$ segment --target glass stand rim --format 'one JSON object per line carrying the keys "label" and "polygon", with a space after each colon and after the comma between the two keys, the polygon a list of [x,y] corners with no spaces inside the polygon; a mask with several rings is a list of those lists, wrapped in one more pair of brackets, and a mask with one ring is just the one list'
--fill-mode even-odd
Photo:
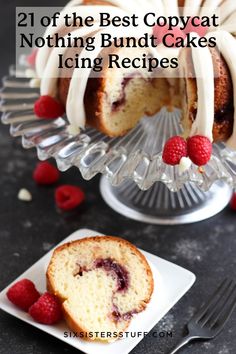
{"label": "glass stand rim", "polygon": [[[232,195],[232,190],[225,182],[218,182],[214,183],[208,192],[203,192],[205,196],[203,200],[199,200],[191,209],[185,199],[182,204],[181,210],[172,211],[171,206],[163,216],[163,207],[156,208],[156,215],[148,213],[147,206],[143,203],[143,199],[141,196],[139,205],[127,205],[125,198],[125,196],[119,195],[118,187],[113,187],[109,182],[105,175],[100,178],[100,191],[103,198],[107,205],[120,214],[134,220],[145,223],[163,225],[173,225],[188,224],[203,221],[216,215],[222,211],[228,204]],[[166,194],[170,193],[175,194],[180,192],[173,193],[163,184]],[[146,193],[140,190],[136,193]],[[193,188],[197,188],[195,185]]]}

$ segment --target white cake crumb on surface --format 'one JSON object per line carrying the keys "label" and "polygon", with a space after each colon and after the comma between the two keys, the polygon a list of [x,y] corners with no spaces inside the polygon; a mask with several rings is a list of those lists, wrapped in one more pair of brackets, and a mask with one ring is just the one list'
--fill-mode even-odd
{"label": "white cake crumb on surface", "polygon": [[220,349],[219,354],[230,354],[230,352],[228,348],[224,345],[222,345],[224,346]]}
{"label": "white cake crumb on surface", "polygon": [[31,194],[27,189],[23,188],[19,190],[18,195],[19,196],[17,196],[19,200],[23,201],[28,202],[32,201],[32,196]]}
{"label": "white cake crumb on surface", "polygon": [[169,331],[173,330],[173,329],[175,326],[176,325],[176,321],[173,314],[168,314],[162,318],[159,322],[158,325],[161,329],[163,331]]}
{"label": "white cake crumb on surface", "polygon": [[181,257],[186,259],[190,261],[202,261],[203,256],[205,256],[205,255],[208,250],[205,246],[204,248],[201,243],[195,240],[182,239],[176,244],[174,252],[177,257]]}
{"label": "white cake crumb on surface", "polygon": [[42,247],[44,251],[49,251],[53,246],[53,244],[52,243],[44,242],[43,241]]}

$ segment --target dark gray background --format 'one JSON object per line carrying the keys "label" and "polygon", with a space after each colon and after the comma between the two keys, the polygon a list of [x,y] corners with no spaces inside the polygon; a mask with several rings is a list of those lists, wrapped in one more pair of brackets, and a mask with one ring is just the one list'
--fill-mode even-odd
{"label": "dark gray background", "polygon": [[[8,128],[0,125],[0,291],[42,256],[53,246],[77,229],[87,227],[108,234],[120,235],[142,248],[189,269],[197,275],[197,281],[191,290],[169,313],[155,328],[156,331],[173,330],[173,338],[163,339],[156,339],[150,336],[145,339],[133,350],[132,354],[151,354],[168,353],[170,349],[180,338],[183,332],[184,326],[195,310],[225,276],[235,277],[236,271],[236,214],[228,208],[218,216],[201,223],[187,226],[165,227],[148,225],[129,220],[113,212],[101,199],[98,186],[99,178],[95,178],[89,182],[83,181],[77,169],[72,169],[62,175],[61,182],[81,185],[85,191],[87,199],[86,204],[82,210],[65,215],[58,213],[55,208],[53,196],[54,192],[53,188],[36,187],[31,177],[32,171],[37,161],[34,150],[26,151],[21,148],[20,140],[9,137]],[[32,327],[0,311],[0,354],[34,354],[79,353],[75,349]],[[15,38],[14,34],[15,20],[15,6],[45,6],[49,5],[60,6],[64,4],[63,0],[53,1],[37,0],[6,1],[0,0],[0,77],[7,73],[9,64],[14,62],[14,54]],[[236,350],[236,314],[235,312],[222,334],[213,341],[195,344],[183,349],[182,353],[234,354]],[[33,195],[33,201],[29,205],[17,200],[18,190],[23,187],[29,188]]]}

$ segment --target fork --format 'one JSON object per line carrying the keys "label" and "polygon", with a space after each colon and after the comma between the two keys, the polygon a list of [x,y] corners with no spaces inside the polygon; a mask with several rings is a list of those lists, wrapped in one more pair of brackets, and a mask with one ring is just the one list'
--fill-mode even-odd
{"label": "fork", "polygon": [[188,333],[170,353],[170,354],[174,354],[181,348],[193,340],[208,339],[212,339],[216,337],[221,331],[232,313],[236,305],[236,283],[231,279],[226,278],[220,285],[214,293],[208,302],[203,305],[200,309],[191,319],[187,325]]}

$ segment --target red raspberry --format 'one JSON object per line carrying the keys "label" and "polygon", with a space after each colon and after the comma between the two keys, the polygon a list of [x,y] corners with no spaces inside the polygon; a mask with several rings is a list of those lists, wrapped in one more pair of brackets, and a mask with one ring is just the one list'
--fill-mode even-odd
{"label": "red raspberry", "polygon": [[60,321],[62,317],[62,314],[61,305],[55,295],[53,295],[47,292],[46,292],[30,307],[29,312],[30,316],[31,315],[34,320],[40,323],[49,325],[54,324]]}
{"label": "red raspberry", "polygon": [[[181,38],[185,39],[186,35],[180,28],[181,27],[176,27],[172,30],[169,30],[167,25],[163,26],[160,26],[156,25],[155,27],[154,25],[153,32],[154,35],[157,39],[157,44],[164,44],[169,47],[175,47],[176,45],[176,39],[180,37]],[[164,36],[166,36],[165,39],[166,40],[164,40]],[[169,34],[168,35],[168,36],[165,35]]]}
{"label": "red raspberry", "polygon": [[37,184],[44,185],[48,185],[56,183],[59,180],[60,174],[57,168],[48,162],[47,161],[38,163],[33,172],[33,178]]}
{"label": "red raspberry", "polygon": [[65,111],[63,106],[59,101],[52,97],[47,95],[43,96],[42,96],[35,102],[34,107],[34,111],[37,117],[41,118],[50,119],[54,119],[59,117],[63,115]]}
{"label": "red raspberry", "polygon": [[167,141],[164,147],[163,154],[162,156],[163,160],[166,164],[174,166],[179,164],[182,157],[187,157],[187,144],[185,140],[182,137],[178,136],[174,136]]}
{"label": "red raspberry", "polygon": [[233,194],[230,202],[230,206],[232,210],[236,211],[236,192],[234,193]]}
{"label": "red raspberry", "polygon": [[200,37],[204,37],[206,34],[208,30],[208,27],[205,27],[201,26],[201,20],[196,18],[197,19],[194,19],[194,25],[195,23],[198,27],[192,25],[192,20],[193,18],[191,18],[189,22],[184,31],[187,34],[193,32],[197,33]]}
{"label": "red raspberry", "polygon": [[192,162],[198,166],[202,166],[206,165],[209,161],[211,157],[212,151],[212,144],[208,138],[204,136],[196,135],[197,136],[190,137],[187,141],[187,143],[188,155]]}
{"label": "red raspberry", "polygon": [[85,195],[83,191],[78,187],[70,185],[63,185],[59,187],[58,187],[55,192],[55,197],[56,205],[61,209],[67,211],[65,210],[70,210],[75,208],[81,204],[85,199]]}
{"label": "red raspberry", "polygon": [[27,279],[23,279],[13,284],[15,285],[11,286],[7,292],[7,296],[8,298],[12,303],[20,308],[25,311],[28,311],[29,307],[37,301],[41,294],[37,291],[33,282]]}
{"label": "red raspberry", "polygon": [[26,61],[27,59],[27,62],[30,66],[35,67],[36,58],[38,50],[39,49],[33,49],[31,53],[31,54],[28,55]]}

